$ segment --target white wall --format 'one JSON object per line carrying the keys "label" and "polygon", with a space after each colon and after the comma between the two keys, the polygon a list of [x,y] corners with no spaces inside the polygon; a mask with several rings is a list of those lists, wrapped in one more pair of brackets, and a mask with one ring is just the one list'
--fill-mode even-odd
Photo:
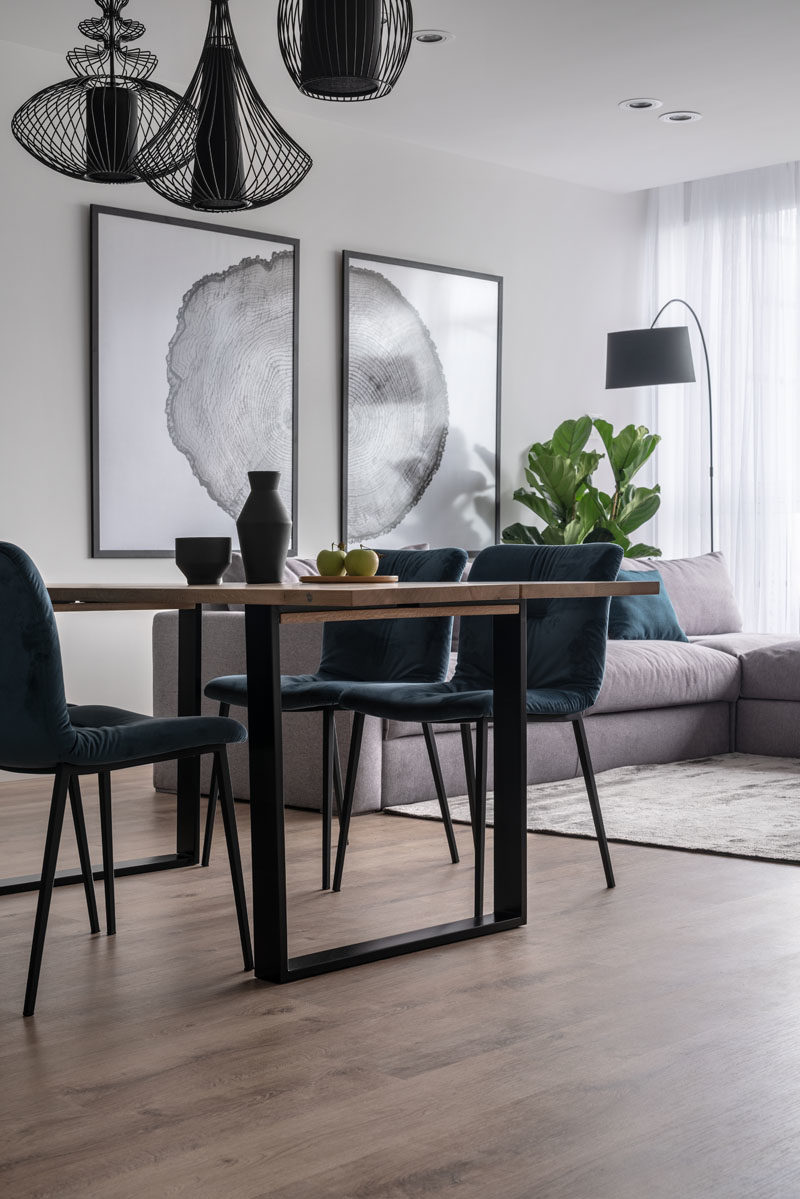
{"label": "white wall", "polygon": [[[590,411],[622,424],[635,417],[633,393],[603,391],[606,330],[636,326],[640,317],[639,254],[644,222],[643,196],[606,194],[366,135],[332,122],[285,117],[287,128],[314,157],[314,168],[300,188],[273,207],[215,220],[301,239],[299,482],[299,549],[311,556],[338,533],[339,271],[341,249],[384,254],[504,275],[505,285],[502,456],[503,523],[523,518],[525,512],[509,498],[521,479],[522,453],[533,439],[547,437],[560,419]],[[34,91],[66,76],[62,58],[0,41],[0,94],[2,98],[0,218],[2,319],[0,325],[0,539],[16,541],[29,551],[48,581],[178,581],[181,577],[168,560],[94,560],[90,559],[89,218],[89,203],[182,216],[143,185],[112,188],[80,183],[48,171],[20,149],[8,130],[11,113]],[[110,702],[150,710],[149,614],[71,614],[59,618],[69,697],[77,702]]]}

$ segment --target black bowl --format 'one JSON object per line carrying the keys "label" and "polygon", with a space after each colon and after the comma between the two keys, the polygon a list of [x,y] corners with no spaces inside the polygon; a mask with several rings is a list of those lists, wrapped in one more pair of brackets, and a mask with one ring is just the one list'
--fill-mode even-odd
{"label": "black bowl", "polygon": [[178,567],[185,576],[189,584],[198,585],[211,585],[220,583],[223,574],[231,562],[231,537],[180,537],[175,539],[175,560]]}

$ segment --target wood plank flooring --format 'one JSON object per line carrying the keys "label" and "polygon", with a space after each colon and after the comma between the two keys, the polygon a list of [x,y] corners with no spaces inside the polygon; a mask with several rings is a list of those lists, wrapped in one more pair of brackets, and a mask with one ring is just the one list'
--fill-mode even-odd
{"label": "wood plank flooring", "polygon": [[[20,1017],[35,895],[0,897],[0,1194],[11,1199],[131,1199],[142,1196],[212,1199],[418,1199],[442,1195],[478,1199],[794,1199],[800,1189],[800,868],[613,845],[618,887],[607,893],[595,843],[563,838],[530,836],[530,923],[522,930],[285,986],[266,985],[241,972],[232,898],[219,828],[210,867],[117,880],[118,935],[91,937],[80,887],[59,888],[54,896],[36,1017]],[[288,814],[293,949],[299,952],[467,914],[471,890],[470,832],[458,828],[463,863],[451,866],[440,824],[371,815],[354,821],[342,895],[319,892],[319,817],[293,811]],[[147,769],[115,776],[117,857],[171,850],[174,802],[153,792]],[[49,798],[46,781],[0,782],[0,875],[38,870]],[[99,861],[96,790],[84,786],[90,840]],[[67,825],[61,866],[77,858]],[[237,805],[243,848],[247,842],[247,806]]]}

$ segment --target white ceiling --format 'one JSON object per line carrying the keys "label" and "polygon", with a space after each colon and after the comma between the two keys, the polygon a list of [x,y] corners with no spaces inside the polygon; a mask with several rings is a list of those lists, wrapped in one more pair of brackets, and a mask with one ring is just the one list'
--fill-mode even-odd
{"label": "white ceiling", "polygon": [[[526,0],[414,0],[415,27],[450,29],[456,39],[439,45],[414,44],[408,64],[393,93],[381,101],[338,105],[305,99],[293,88],[280,59],[275,29],[276,0],[231,0],[230,9],[245,62],[263,98],[290,130],[292,110],[426,146],[611,191],[627,191],[800,158],[800,0]],[[201,48],[208,12],[208,0],[131,0],[126,14],[148,26],[140,45],[159,53],[158,79],[179,88],[187,83]],[[75,25],[94,11],[90,0],[0,0],[1,39],[62,53],[82,40]],[[659,111],[625,112],[616,103],[634,96],[653,96],[665,102]],[[702,122],[670,126],[657,120],[658,113],[676,109],[698,109]]]}

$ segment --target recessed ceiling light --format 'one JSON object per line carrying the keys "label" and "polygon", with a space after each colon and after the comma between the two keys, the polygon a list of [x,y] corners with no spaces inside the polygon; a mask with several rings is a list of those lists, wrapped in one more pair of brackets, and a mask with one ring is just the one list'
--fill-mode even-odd
{"label": "recessed ceiling light", "polygon": [[435,29],[422,29],[414,32],[414,39],[424,44],[434,44],[443,42],[449,40],[453,40],[455,35],[448,31]]}
{"label": "recessed ceiling light", "polygon": [[684,123],[698,121],[702,118],[702,114],[694,111],[686,110],[679,110],[665,113],[659,116],[659,120],[668,123]]}
{"label": "recessed ceiling light", "polygon": [[661,107],[663,102],[655,98],[645,97],[638,97],[619,102],[618,108],[628,110],[643,110]]}

